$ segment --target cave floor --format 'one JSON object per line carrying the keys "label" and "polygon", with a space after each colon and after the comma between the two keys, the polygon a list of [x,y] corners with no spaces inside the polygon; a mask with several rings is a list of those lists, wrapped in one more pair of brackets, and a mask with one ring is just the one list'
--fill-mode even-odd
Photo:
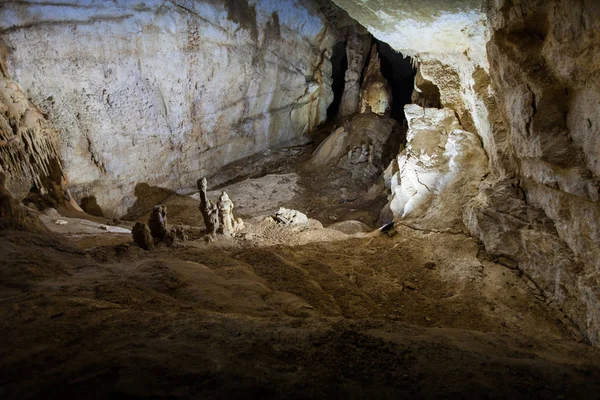
{"label": "cave floor", "polygon": [[[174,195],[167,199],[169,223],[186,225],[189,239],[170,248],[162,244],[148,252],[133,245],[125,222],[121,228],[108,225],[104,219],[59,210],[66,225],[57,225],[54,217],[40,216],[55,233],[51,237],[20,232],[0,231],[0,251],[2,255],[0,307],[0,397],[8,399],[88,398],[147,399],[238,398],[394,398],[405,395],[417,398],[596,398],[600,392],[600,350],[587,346],[568,320],[524,276],[489,259],[474,240],[464,234],[420,231],[400,225],[393,237],[373,229],[382,200],[377,189],[344,187],[346,177],[330,172],[330,185],[307,173],[297,173],[283,167],[270,174],[232,182],[226,188],[236,205],[235,214],[245,218],[246,228],[234,239],[204,240],[196,196]],[[315,219],[305,226],[283,227],[263,218],[280,206],[301,209]],[[306,153],[296,151],[301,161]]]}

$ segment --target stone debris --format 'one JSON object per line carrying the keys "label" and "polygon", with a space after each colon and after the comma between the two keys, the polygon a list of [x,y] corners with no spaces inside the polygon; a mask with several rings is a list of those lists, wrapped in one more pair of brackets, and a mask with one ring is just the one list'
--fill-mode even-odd
{"label": "stone debris", "polygon": [[182,242],[188,239],[184,228],[180,225],[175,225],[170,228],[169,232],[165,235],[164,240],[165,244],[170,247],[174,245],[177,242]]}
{"label": "stone debris", "polygon": [[281,207],[275,214],[271,216],[274,221],[279,224],[287,226],[292,225],[296,225],[305,224],[309,222],[308,218],[305,214],[301,212],[296,210],[288,209]]}
{"label": "stone debris", "polygon": [[162,205],[158,205],[153,208],[149,218],[148,225],[150,229],[153,238],[159,241],[163,239],[167,233],[167,210],[166,206]]}
{"label": "stone debris", "polygon": [[151,250],[154,248],[154,244],[151,232],[149,227],[144,223],[140,222],[136,222],[132,230],[132,236],[135,243],[140,247],[145,250]]}

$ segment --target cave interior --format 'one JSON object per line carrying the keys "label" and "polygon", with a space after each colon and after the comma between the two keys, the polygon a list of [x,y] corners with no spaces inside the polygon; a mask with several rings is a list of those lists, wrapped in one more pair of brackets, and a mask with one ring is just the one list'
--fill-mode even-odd
{"label": "cave interior", "polygon": [[0,7],[0,397],[4,399],[388,398],[595,399],[600,391],[600,22],[600,4],[594,0],[489,0],[421,1],[353,0],[37,1],[3,1]]}

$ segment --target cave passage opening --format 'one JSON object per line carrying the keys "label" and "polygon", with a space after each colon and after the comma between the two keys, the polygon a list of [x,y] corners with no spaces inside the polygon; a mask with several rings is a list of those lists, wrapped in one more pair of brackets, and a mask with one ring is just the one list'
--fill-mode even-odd
{"label": "cave passage opening", "polygon": [[343,95],[345,86],[345,76],[348,66],[348,60],[346,50],[347,41],[342,41],[335,44],[332,51],[331,61],[332,65],[332,88],[334,95],[334,99],[328,108],[327,115],[329,121],[337,116]]}
{"label": "cave passage opening", "polygon": [[405,121],[404,106],[411,103],[411,98],[414,87],[415,78],[417,71],[412,62],[410,57],[404,55],[392,49],[390,45],[386,43],[373,38],[373,40],[377,47],[380,56],[381,68],[381,73],[391,86],[392,92],[392,98],[391,117],[400,122]]}

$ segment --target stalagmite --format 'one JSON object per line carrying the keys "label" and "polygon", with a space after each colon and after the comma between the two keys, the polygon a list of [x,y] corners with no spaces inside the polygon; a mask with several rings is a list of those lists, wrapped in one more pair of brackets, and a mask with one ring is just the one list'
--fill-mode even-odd
{"label": "stalagmite", "polygon": [[369,111],[379,115],[384,115],[390,111],[392,103],[392,92],[389,84],[382,74],[379,56],[376,45],[374,44],[371,51],[371,56],[363,82],[360,93],[360,114]]}
{"label": "stalagmite", "polygon": [[197,184],[199,191],[200,199],[200,203],[199,208],[203,218],[206,228],[206,234],[216,234],[219,228],[219,211],[217,205],[212,201],[208,199],[207,194],[207,182],[206,178],[201,178],[203,179],[198,180]]}
{"label": "stalagmite", "polygon": [[220,226],[219,232],[226,236],[232,236],[243,227],[243,221],[239,218],[235,219],[233,215],[233,210],[234,206],[232,202],[226,192],[222,192],[222,193],[217,204],[219,210],[219,214]]}
{"label": "stalagmite", "polygon": [[150,229],[147,225],[141,222],[137,222],[134,226],[132,230],[132,236],[135,243],[140,247],[145,250],[152,250],[154,247],[152,236]]}
{"label": "stalagmite", "polygon": [[157,240],[162,240],[167,233],[167,207],[163,205],[159,205],[154,207],[149,218],[148,224],[153,238]]}
{"label": "stalagmite", "polygon": [[346,48],[346,52],[348,63],[348,67],[345,74],[345,84],[339,112],[340,117],[345,117],[353,114],[357,111],[359,103],[361,80],[362,74],[367,58],[371,41],[370,34],[363,34],[357,31],[353,31],[348,37]]}

